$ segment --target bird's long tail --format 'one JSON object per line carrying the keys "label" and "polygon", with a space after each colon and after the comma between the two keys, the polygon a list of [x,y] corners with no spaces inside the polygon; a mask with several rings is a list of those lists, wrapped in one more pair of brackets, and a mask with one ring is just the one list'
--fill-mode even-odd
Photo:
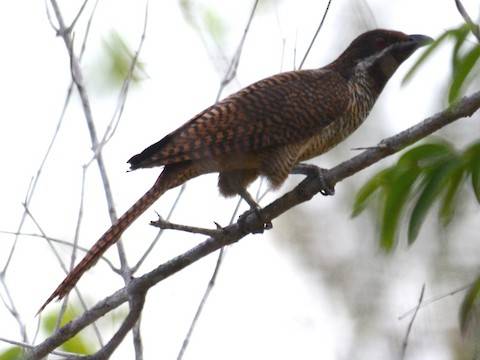
{"label": "bird's long tail", "polygon": [[73,288],[84,273],[95,264],[105,251],[111,246],[117,242],[123,232],[166,191],[183,183],[187,180],[198,175],[193,169],[183,166],[166,166],[152,187],[111,226],[103,235],[91,248],[81,261],[74,267],[62,282],[39,309],[38,314],[55,298],[62,299]]}

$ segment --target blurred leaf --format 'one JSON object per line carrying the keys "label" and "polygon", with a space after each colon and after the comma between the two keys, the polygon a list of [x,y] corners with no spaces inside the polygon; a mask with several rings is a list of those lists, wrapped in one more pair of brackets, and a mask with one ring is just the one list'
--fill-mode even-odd
{"label": "blurred leaf", "polygon": [[408,243],[412,244],[417,237],[421,226],[425,220],[426,216],[432,205],[440,193],[445,187],[451,175],[458,167],[461,163],[458,158],[453,157],[447,160],[439,165],[431,171],[424,173],[425,178],[421,193],[415,205],[410,218],[408,232]]}
{"label": "blurred leaf", "polygon": [[467,293],[464,298],[462,304],[460,308],[460,326],[462,333],[466,332],[468,325],[470,319],[475,312],[475,309],[478,305],[480,290],[480,277],[478,277],[472,285]]}
{"label": "blurred leaf", "polygon": [[419,174],[419,169],[415,166],[411,166],[407,167],[397,166],[391,182],[386,193],[385,204],[383,210],[383,215],[381,229],[380,244],[383,249],[390,252],[394,247],[399,221],[405,204],[411,191],[413,185]]}
{"label": "blurred leaf", "polygon": [[452,29],[446,31],[440,36],[430,45],[429,45],[407,73],[402,81],[402,85],[406,84],[413,76],[418,70],[420,66],[424,64],[425,62],[441,44],[445,42],[450,39],[454,41],[454,47],[452,53],[452,69],[455,69],[458,58],[459,51],[467,36],[469,32],[469,29],[467,25],[464,24],[459,27]]}
{"label": "blurred leaf", "polygon": [[356,197],[354,202],[353,209],[351,216],[354,217],[360,214],[364,210],[375,191],[379,189],[385,182],[385,178],[388,176],[392,169],[386,169],[381,171],[375,175],[363,185],[357,193]]}
{"label": "blurred leaf", "polygon": [[9,349],[8,349],[0,354],[0,360],[21,360],[23,357],[23,352],[21,348],[17,347],[13,347]]}
{"label": "blurred leaf", "polygon": [[466,39],[470,31],[467,25],[463,23],[463,25],[456,29],[451,30],[451,34],[453,35],[454,41],[454,45],[452,53],[452,68],[455,69],[461,59],[461,58],[460,54],[459,56],[460,50]]}
{"label": "blurred leaf", "polygon": [[470,146],[466,152],[469,156],[470,170],[471,172],[472,186],[477,200],[480,204],[480,142]]}
{"label": "blurred leaf", "polygon": [[193,12],[193,8],[192,1],[190,0],[180,0],[179,3],[181,11],[186,20],[189,25],[196,29],[198,28],[198,27],[194,19]]}
{"label": "blurred leaf", "polygon": [[446,191],[441,203],[439,212],[439,216],[441,221],[444,226],[448,225],[451,221],[453,217],[455,205],[455,200],[461,184],[465,174],[465,170],[463,166],[458,166],[458,168],[452,173],[451,178],[447,187],[447,191]]}
{"label": "blurred leaf", "polygon": [[404,77],[402,81],[402,85],[406,84],[413,76],[417,71],[420,66],[426,61],[439,46],[442,43],[451,35],[449,31],[444,33],[431,44],[425,48],[425,50],[415,63],[413,65]]}
{"label": "blurred leaf", "polygon": [[[107,53],[108,62],[107,67],[104,73],[107,77],[108,81],[116,86],[123,83],[129,74],[130,69],[134,56],[134,52],[132,52],[123,39],[117,32],[112,32],[109,37],[108,40],[104,41],[104,47]],[[145,79],[149,77],[148,76],[145,70],[145,65],[138,58],[131,75],[131,83],[136,84]]]}
{"label": "blurred leaf", "polygon": [[206,8],[203,13],[203,20],[207,30],[211,37],[218,43],[222,43],[225,33],[225,28],[224,24],[222,20],[215,11],[209,8]]}
{"label": "blurred leaf", "polygon": [[454,73],[452,82],[449,91],[448,100],[450,104],[459,98],[462,86],[465,82],[468,76],[477,62],[480,56],[480,46],[477,45],[472,49],[462,58],[457,61],[454,69]]}
{"label": "blurred leaf", "polygon": [[[82,335],[78,334],[66,342],[61,345],[61,348],[66,351],[79,354],[84,354],[86,355],[91,354],[95,351]],[[50,334],[54,332],[56,327],[58,316],[59,314],[56,312],[49,312],[42,321],[42,326],[45,331]],[[79,315],[75,308],[71,307],[68,307],[62,319],[60,326],[64,325],[71,321]]]}
{"label": "blurred leaf", "polygon": [[444,142],[431,142],[418,145],[410,149],[402,155],[398,161],[398,165],[413,163],[421,167],[427,167],[453,154],[454,152],[453,148],[448,143]]}

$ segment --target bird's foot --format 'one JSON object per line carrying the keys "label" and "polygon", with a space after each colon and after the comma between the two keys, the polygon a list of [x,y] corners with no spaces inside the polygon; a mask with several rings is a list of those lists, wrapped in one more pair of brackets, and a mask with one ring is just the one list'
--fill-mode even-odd
{"label": "bird's foot", "polygon": [[[262,233],[266,230],[269,230],[273,228],[271,221],[265,219],[261,212],[261,208],[257,205],[239,216],[238,221],[239,226],[244,232],[249,233],[257,234]],[[260,220],[262,226],[256,226],[256,224],[248,224],[247,221],[248,217],[253,214],[254,214],[256,218]]]}
{"label": "bird's foot", "polygon": [[311,164],[306,164],[300,163],[295,166],[292,170],[292,174],[300,174],[304,175],[308,177],[312,177],[317,178],[321,185],[320,193],[325,196],[332,196],[335,194],[335,190],[334,186],[325,179],[325,174],[328,170],[319,167]]}

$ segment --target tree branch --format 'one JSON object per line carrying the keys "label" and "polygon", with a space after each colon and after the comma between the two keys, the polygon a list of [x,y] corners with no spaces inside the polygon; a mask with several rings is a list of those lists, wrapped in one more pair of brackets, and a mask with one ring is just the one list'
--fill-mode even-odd
{"label": "tree branch", "polygon": [[[33,349],[26,359],[38,359],[45,356],[57,347],[94,321],[128,300],[128,293],[133,294],[145,292],[150,288],[193,263],[224,246],[235,243],[253,231],[262,229],[265,221],[270,221],[297,205],[309,200],[322,190],[322,182],[316,177],[307,177],[293,189],[257,212],[249,212],[243,219],[241,224],[237,222],[224,228],[216,238],[210,238],[184,253],[175,257],[140,277],[132,279],[128,285],[101,301],[78,318],[62,327],[51,336]],[[480,91],[468,97],[464,97],[452,106],[393,136],[382,140],[378,146],[370,148],[323,173],[324,180],[333,185],[345,179],[413,143],[431,134],[437,130],[461,118],[470,116],[480,108]]]}

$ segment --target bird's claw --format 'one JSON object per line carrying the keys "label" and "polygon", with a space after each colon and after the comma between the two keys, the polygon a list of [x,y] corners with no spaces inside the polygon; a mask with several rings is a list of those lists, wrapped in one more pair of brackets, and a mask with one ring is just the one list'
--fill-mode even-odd
{"label": "bird's claw", "polygon": [[316,178],[320,182],[321,188],[320,193],[325,196],[332,196],[335,194],[335,190],[334,185],[331,185],[326,179],[325,174],[327,170],[314,165],[308,164],[302,164],[304,163],[298,165],[293,169],[293,173],[306,175],[308,177]]}

